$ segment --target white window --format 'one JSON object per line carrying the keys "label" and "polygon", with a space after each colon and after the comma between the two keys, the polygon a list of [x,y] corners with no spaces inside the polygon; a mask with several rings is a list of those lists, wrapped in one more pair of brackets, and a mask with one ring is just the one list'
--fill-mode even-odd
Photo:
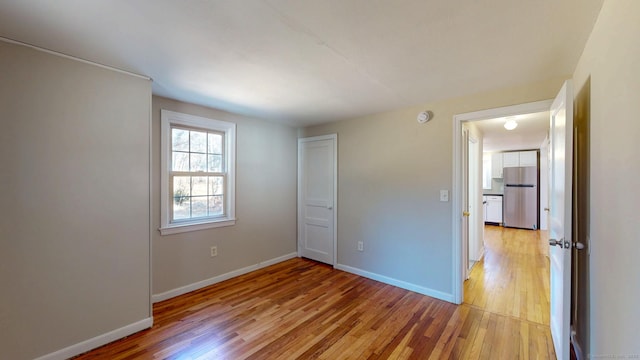
{"label": "white window", "polygon": [[235,124],[227,122],[179,113],[166,110],[161,110],[161,234],[163,235],[235,224]]}

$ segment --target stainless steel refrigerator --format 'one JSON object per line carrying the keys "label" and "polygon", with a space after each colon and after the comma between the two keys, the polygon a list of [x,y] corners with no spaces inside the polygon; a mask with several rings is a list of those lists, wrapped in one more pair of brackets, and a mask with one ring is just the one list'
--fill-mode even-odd
{"label": "stainless steel refrigerator", "polygon": [[503,226],[508,227],[531,229],[538,229],[538,169],[534,166],[528,167],[507,167],[503,169],[504,184]]}

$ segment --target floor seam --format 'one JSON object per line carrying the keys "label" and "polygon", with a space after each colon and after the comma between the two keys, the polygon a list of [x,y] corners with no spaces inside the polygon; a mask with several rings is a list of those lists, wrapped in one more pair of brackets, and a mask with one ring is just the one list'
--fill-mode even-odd
{"label": "floor seam", "polygon": [[506,314],[495,312],[482,307],[464,302],[461,305],[467,306],[474,309],[489,313],[520,321],[526,322],[530,324],[536,325],[540,325],[549,327],[551,325],[533,321],[526,319],[521,318]]}

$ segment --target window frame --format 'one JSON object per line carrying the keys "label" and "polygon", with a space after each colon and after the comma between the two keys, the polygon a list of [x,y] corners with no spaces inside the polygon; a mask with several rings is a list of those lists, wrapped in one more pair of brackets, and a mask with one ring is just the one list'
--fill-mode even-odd
{"label": "window frame", "polygon": [[[212,228],[234,225],[236,220],[235,215],[235,160],[236,124],[234,123],[161,109],[161,173],[160,196],[161,222],[160,231],[161,235],[166,235]],[[190,129],[222,133],[223,137],[224,156],[223,160],[225,177],[224,210],[224,216],[205,217],[189,220],[182,220],[171,222],[173,195],[170,191],[170,177],[172,157],[172,143],[171,130],[173,126],[180,127],[186,127]]]}

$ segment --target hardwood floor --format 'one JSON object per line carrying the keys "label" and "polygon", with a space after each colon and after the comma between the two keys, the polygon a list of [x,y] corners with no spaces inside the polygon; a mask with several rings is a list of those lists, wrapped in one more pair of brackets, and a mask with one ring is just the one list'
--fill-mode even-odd
{"label": "hardwood floor", "polygon": [[549,270],[547,232],[505,228],[497,226],[485,226],[485,234],[484,238],[486,251],[484,259],[473,268],[470,279],[465,282],[464,302],[497,314],[506,315],[542,324],[549,325]]}
{"label": "hardwood floor", "polygon": [[[493,233],[487,245],[486,260],[475,264],[471,279],[465,283],[465,304],[459,306],[337,270],[329,266],[304,259],[294,259],[181,296],[154,305],[154,327],[81,355],[77,359],[427,359],[539,359],[554,358],[548,325],[548,291],[543,293],[545,285],[544,260],[536,255],[543,248],[534,244],[538,239],[520,231],[500,228]],[[531,267],[519,268],[520,263],[531,263]]]}

